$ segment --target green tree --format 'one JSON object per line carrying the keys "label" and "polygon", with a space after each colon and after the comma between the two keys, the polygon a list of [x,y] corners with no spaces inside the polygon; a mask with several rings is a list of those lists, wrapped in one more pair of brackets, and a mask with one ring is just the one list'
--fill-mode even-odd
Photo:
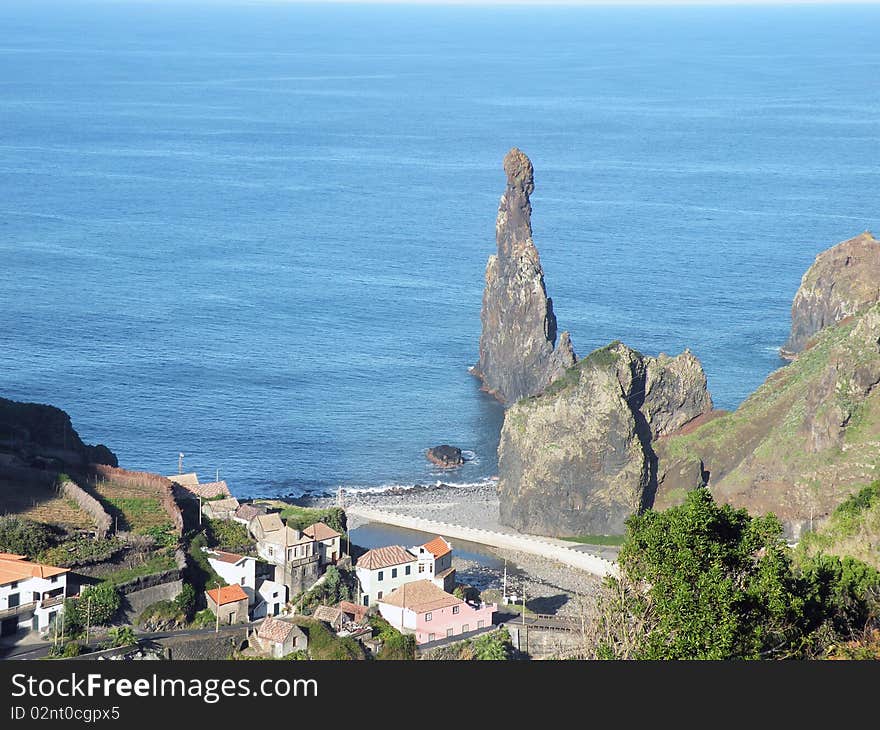
{"label": "green tree", "polygon": [[108,633],[107,647],[112,648],[129,646],[135,644],[137,640],[134,630],[131,626],[121,626],[110,629]]}
{"label": "green tree", "polygon": [[511,640],[506,628],[504,628],[478,637],[474,642],[475,659],[480,660],[488,660],[501,661],[510,659],[512,648]]}
{"label": "green tree", "polygon": [[117,588],[109,583],[103,583],[86,587],[81,593],[79,598],[71,600],[65,603],[65,611],[67,611],[67,603],[71,603],[75,616],[69,617],[71,622],[81,627],[85,626],[87,621],[92,625],[102,625],[111,621],[121,606],[121,596]]}
{"label": "green tree", "polygon": [[776,516],[750,517],[746,511],[717,505],[706,488],[689,492],[683,505],[660,512],[649,510],[627,520],[627,535],[619,555],[620,578],[609,580],[600,602],[597,656],[651,659],[741,659],[797,657],[813,654],[832,636],[843,636],[863,628],[875,612],[880,574],[857,560],[822,557],[796,570]]}
{"label": "green tree", "polygon": [[180,593],[175,597],[174,602],[175,606],[182,612],[187,621],[191,620],[195,612],[196,606],[196,592],[192,585],[184,583]]}

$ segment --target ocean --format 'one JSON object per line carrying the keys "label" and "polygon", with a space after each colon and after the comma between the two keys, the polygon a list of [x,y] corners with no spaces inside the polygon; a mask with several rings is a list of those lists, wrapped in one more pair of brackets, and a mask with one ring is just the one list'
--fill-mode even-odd
{"label": "ocean", "polygon": [[[127,468],[174,473],[182,451],[184,470],[227,480],[237,496],[283,496],[348,488],[485,480],[498,470],[495,453],[503,412],[467,371],[477,359],[483,277],[504,177],[500,161],[511,146],[523,148],[535,164],[534,234],[561,329],[568,329],[580,356],[617,338],[649,355],[691,348],[704,364],[716,406],[733,409],[781,363],[776,350],[787,337],[790,305],[801,276],[820,250],[880,224],[880,6],[694,7],[472,7],[129,2],[4,0],[0,7],[0,396],[60,406],[86,441],[107,443]],[[456,472],[441,473],[424,460],[424,448],[446,442],[472,452],[473,459]]]}

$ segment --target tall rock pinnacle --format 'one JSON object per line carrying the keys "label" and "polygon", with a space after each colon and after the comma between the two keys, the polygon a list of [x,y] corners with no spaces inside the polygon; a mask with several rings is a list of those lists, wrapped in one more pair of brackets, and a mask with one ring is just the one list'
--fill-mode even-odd
{"label": "tall rock pinnacle", "polygon": [[497,253],[488,258],[481,315],[482,331],[475,373],[482,379],[484,388],[507,406],[524,397],[537,394],[577,361],[567,332],[561,333],[557,344],[557,324],[551,300],[547,295],[539,255],[532,239],[530,195],[534,190],[533,167],[528,157],[516,147],[505,155],[503,164],[507,177],[507,186],[501,198],[496,223]]}

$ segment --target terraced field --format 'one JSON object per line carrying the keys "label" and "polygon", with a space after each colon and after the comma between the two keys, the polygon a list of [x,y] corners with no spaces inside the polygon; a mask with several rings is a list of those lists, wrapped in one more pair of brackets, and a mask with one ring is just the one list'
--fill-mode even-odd
{"label": "terraced field", "polygon": [[59,524],[72,528],[92,529],[93,523],[90,517],[73,501],[62,496],[54,486],[37,482],[25,482],[0,478],[0,515],[13,515],[43,523]]}

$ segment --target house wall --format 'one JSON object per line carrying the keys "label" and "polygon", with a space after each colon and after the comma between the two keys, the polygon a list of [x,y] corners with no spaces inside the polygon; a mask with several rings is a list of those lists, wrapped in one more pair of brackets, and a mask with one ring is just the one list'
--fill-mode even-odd
{"label": "house wall", "polygon": [[[416,566],[416,561],[413,562],[385,568],[378,570],[368,570],[364,568],[356,568],[356,574],[360,583],[362,594],[361,601],[363,605],[374,605],[380,600],[378,595],[380,591],[384,597],[400,586],[424,578],[424,575],[419,575]],[[378,579],[381,572],[382,580]],[[410,572],[406,573],[408,567]],[[394,574],[396,568],[396,577]]]}
{"label": "house wall", "polygon": [[[423,643],[463,633],[491,625],[493,613],[497,610],[497,604],[483,604],[476,608],[463,601],[461,603],[428,612],[419,613],[416,620],[415,631],[417,643]],[[458,607],[458,613],[453,612]]]}
{"label": "house wall", "polygon": [[332,562],[334,553],[335,553],[337,561],[341,556],[341,537],[336,537],[331,539],[321,541],[319,545],[321,557],[321,563],[326,564]]}
{"label": "house wall", "polygon": [[44,593],[62,591],[66,596],[67,574],[61,574],[52,578],[29,577],[16,582],[14,589],[11,583],[0,586],[0,611],[4,611],[10,608],[10,598],[18,595],[18,606],[36,602],[34,613],[28,612],[19,615],[18,629],[32,629],[32,616],[38,616],[38,631],[48,628],[52,615],[60,612],[62,608],[61,604],[44,608],[40,605]]}
{"label": "house wall", "polygon": [[256,580],[256,560],[252,558],[245,558],[237,563],[232,564],[209,556],[208,562],[218,575],[224,579],[228,584],[240,584],[248,596],[250,605],[255,602]]}
{"label": "house wall", "polygon": [[[219,622],[221,626],[239,623],[247,623],[249,619],[248,616],[248,606],[246,601],[243,599],[234,603],[229,603],[222,605],[219,609]],[[207,601],[208,608],[217,616],[218,614],[218,609],[214,601],[208,596]]]}
{"label": "house wall", "polygon": [[395,629],[411,632],[416,631],[417,621],[417,617],[414,611],[396,606],[380,602],[378,608],[380,615],[392,625]]}
{"label": "house wall", "polygon": [[[256,604],[253,611],[253,617],[254,619],[277,615],[283,607],[287,601],[287,588],[284,584],[273,581],[263,581],[260,585],[256,593]],[[278,611],[275,610],[277,605]]]}

